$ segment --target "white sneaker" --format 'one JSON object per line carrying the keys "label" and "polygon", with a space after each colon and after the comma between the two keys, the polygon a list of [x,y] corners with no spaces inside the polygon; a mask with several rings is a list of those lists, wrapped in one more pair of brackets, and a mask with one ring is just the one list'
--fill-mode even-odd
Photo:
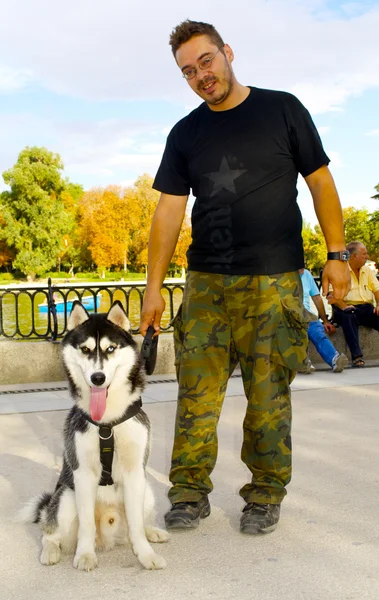
{"label": "white sneaker", "polygon": [[332,368],[334,373],[338,373],[342,372],[349,362],[346,356],[342,353],[338,354],[333,358],[332,363]]}

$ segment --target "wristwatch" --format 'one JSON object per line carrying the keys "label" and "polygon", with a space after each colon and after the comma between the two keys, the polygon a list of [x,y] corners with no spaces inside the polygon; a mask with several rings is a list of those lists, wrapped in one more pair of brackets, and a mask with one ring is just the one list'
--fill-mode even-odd
{"label": "wristwatch", "polygon": [[345,262],[349,261],[350,256],[350,252],[347,250],[342,250],[344,251],[336,252],[328,252],[327,255],[327,260],[339,260]]}

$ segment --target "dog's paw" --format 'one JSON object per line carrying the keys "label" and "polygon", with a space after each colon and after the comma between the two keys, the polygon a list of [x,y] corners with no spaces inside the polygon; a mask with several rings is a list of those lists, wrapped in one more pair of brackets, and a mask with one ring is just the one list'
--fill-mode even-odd
{"label": "dog's paw", "polygon": [[147,538],[149,542],[156,543],[160,543],[167,542],[169,538],[169,535],[167,531],[156,527],[150,526],[149,526],[145,528],[145,533]]}
{"label": "dog's paw", "polygon": [[138,559],[142,566],[147,569],[152,570],[162,569],[166,568],[166,563],[165,559],[161,556],[152,551],[148,553],[142,553],[138,555]]}
{"label": "dog's paw", "polygon": [[43,548],[41,552],[40,559],[41,564],[46,565],[53,565],[58,563],[60,559],[61,553],[60,547],[56,543],[50,542],[45,542]]}
{"label": "dog's paw", "polygon": [[86,571],[90,571],[96,568],[98,563],[96,553],[85,553],[80,555],[75,555],[73,563],[73,566],[79,570]]}

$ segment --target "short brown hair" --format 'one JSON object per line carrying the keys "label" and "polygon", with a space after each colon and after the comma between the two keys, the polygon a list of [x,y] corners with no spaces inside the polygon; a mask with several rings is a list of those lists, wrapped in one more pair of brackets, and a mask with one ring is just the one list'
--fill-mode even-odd
{"label": "short brown hair", "polygon": [[174,28],[170,36],[169,44],[170,44],[174,58],[177,51],[181,45],[188,41],[193,37],[199,35],[207,35],[210,39],[218,48],[222,48],[224,45],[224,41],[213,25],[202,22],[192,21],[187,19],[187,20],[183,22]]}

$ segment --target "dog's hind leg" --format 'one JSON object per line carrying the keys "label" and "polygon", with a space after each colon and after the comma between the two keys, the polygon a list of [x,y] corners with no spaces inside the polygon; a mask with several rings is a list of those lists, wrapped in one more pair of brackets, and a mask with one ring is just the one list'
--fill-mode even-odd
{"label": "dog's hind leg", "polygon": [[61,537],[59,533],[52,534],[44,534],[42,538],[42,550],[40,556],[40,560],[41,564],[46,565],[52,565],[58,563],[60,559],[61,553],[60,543],[61,541]]}
{"label": "dog's hind leg", "polygon": [[55,496],[53,503],[49,506],[49,510],[44,509],[41,513],[41,525],[44,532],[42,539],[42,549],[40,557],[40,562],[45,565],[53,565],[60,561],[61,549],[66,550],[71,550],[76,546],[77,532],[77,513],[74,493],[71,489],[67,488]]}

